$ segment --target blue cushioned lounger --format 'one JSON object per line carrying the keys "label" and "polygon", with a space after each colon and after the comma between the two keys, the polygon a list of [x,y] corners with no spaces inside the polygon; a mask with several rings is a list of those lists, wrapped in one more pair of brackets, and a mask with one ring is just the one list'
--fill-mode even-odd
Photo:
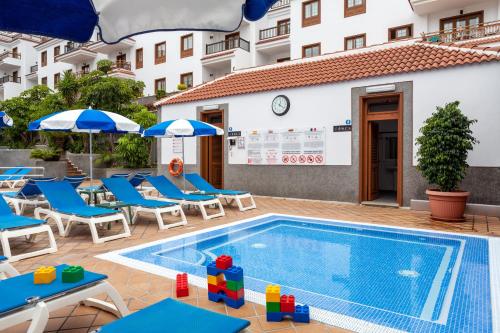
{"label": "blue cushioned lounger", "polygon": [[[72,226],[75,223],[82,222],[89,225],[94,243],[101,243],[107,241],[130,236],[130,231],[124,215],[112,209],[100,208],[87,205],[69,182],[65,181],[56,181],[52,182],[45,182],[37,184],[49,202],[52,210],[39,208],[35,209],[35,217],[40,218],[43,214],[45,219],[51,217],[56,221],[60,235],[64,237],[68,236]],[[97,224],[108,223],[113,221],[118,221],[122,223],[124,231],[121,233],[105,237],[99,237],[96,226]],[[65,227],[62,220],[67,220]]]}
{"label": "blue cushioned lounger", "polygon": [[[0,304],[0,331],[4,330],[27,321],[31,321],[27,332],[38,333],[44,332],[50,315],[49,311],[54,311],[69,305],[83,303],[89,306],[94,306],[122,317],[130,313],[127,307],[118,293],[107,281],[106,275],[85,271],[83,280],[73,283],[62,283],[62,270],[69,266],[65,265],[56,266],[56,280],[49,284],[33,284],[33,273],[29,273],[20,275],[9,263],[0,261],[0,271],[10,277],[0,281],[0,292],[2,296]],[[105,293],[114,304],[98,301],[92,298]]]}
{"label": "blue cushioned lounger", "polygon": [[[132,185],[127,179],[119,177],[107,178],[102,179],[103,184],[107,190],[111,191],[117,200],[133,206],[134,213],[132,219],[133,224],[138,217],[138,213],[143,212],[151,213],[155,214],[160,229],[167,229],[171,227],[187,224],[184,214],[180,205],[176,203],[162,200],[153,200],[144,198]],[[165,224],[161,215],[164,213],[172,213],[172,215],[180,213],[181,217],[181,221],[179,222],[169,224]]]}
{"label": "blue cushioned lounger", "polygon": [[66,181],[67,181],[76,189],[84,182],[86,177],[84,176],[66,176],[62,179]]}
{"label": "blue cushioned lounger", "polygon": [[125,317],[104,326],[97,332],[102,333],[135,333],[139,332],[158,333],[228,333],[239,332],[249,326],[250,322],[246,320],[232,317],[206,310],[168,298]]}
{"label": "blue cushioned lounger", "polygon": [[33,170],[30,168],[24,168],[18,167],[16,173],[11,175],[6,179],[0,179],[0,187],[2,187],[4,183],[9,187],[14,189],[17,185],[25,183],[24,182],[25,176]]}
{"label": "blue cushioned lounger", "polygon": [[5,199],[8,203],[13,205],[17,215],[22,215],[26,206],[34,206],[35,208],[41,205],[48,204],[47,200],[43,198],[43,194],[37,185],[37,182],[55,181],[57,179],[52,177],[51,178],[45,177],[47,178],[34,178],[28,179],[26,183],[16,192],[5,192],[1,193]]}
{"label": "blue cushioned lounger", "polygon": [[[192,173],[190,174],[185,174],[184,177],[195,187],[199,190],[204,192],[208,194],[213,194],[225,199],[226,203],[230,206],[232,202],[236,202],[237,205],[240,211],[243,211],[256,208],[256,205],[252,195],[248,192],[231,190],[218,189],[213,186],[198,174],[196,173]],[[243,205],[242,200],[247,198],[250,202],[250,204],[246,206]]]}
{"label": "blue cushioned lounger", "polygon": [[148,172],[139,172],[135,174],[130,178],[129,177],[129,181],[133,187],[137,188],[139,186],[146,180],[146,176],[150,176],[152,174]]}
{"label": "blue cushioned lounger", "polygon": [[[22,216],[15,215],[2,197],[0,197],[0,238],[4,256],[8,257],[10,261],[15,261],[44,254],[56,252],[57,250],[57,246],[51,228],[45,221]],[[22,237],[29,237],[29,241],[34,241],[35,236],[42,233],[47,233],[49,240],[49,247],[29,252],[24,252],[17,255],[12,255],[9,241],[11,238]]]}
{"label": "blue cushioned lounger", "polygon": [[16,174],[19,170],[22,170],[18,167],[14,167],[14,168],[7,169],[4,173],[0,174],[0,181],[2,180],[6,180],[10,179],[12,175]]}
{"label": "blue cushioned lounger", "polygon": [[[212,195],[206,195],[188,194],[184,193],[174,184],[164,176],[150,176],[146,178],[162,196],[168,200],[177,202],[183,205],[194,206],[198,208],[202,214],[204,219],[209,219],[226,215],[225,214],[222,205],[218,198]],[[210,215],[208,215],[205,207],[213,205],[218,208],[218,212]]]}

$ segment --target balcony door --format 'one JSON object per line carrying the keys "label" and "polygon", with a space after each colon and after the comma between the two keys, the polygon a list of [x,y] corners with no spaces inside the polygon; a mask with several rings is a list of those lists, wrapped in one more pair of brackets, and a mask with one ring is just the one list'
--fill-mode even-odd
{"label": "balcony door", "polygon": [[239,43],[240,33],[238,32],[234,32],[236,33],[233,33],[225,35],[225,50],[228,50],[233,49],[239,47]]}
{"label": "balcony door", "polygon": [[116,56],[116,66],[119,68],[123,68],[126,62],[126,54],[120,54]]}
{"label": "balcony door", "polygon": [[[201,137],[201,176],[216,188],[223,188],[224,184],[223,174],[224,162],[224,136],[211,136],[209,137]],[[224,129],[224,120],[223,111],[218,110],[216,111],[204,112],[201,117],[202,121]]]}

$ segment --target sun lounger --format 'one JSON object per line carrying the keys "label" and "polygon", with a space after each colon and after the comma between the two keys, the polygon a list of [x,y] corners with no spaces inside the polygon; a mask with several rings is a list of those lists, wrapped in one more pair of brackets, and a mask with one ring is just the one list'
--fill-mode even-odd
{"label": "sun lounger", "polygon": [[[149,213],[153,213],[156,217],[158,224],[160,230],[187,224],[187,221],[180,205],[174,202],[169,202],[156,200],[146,199],[133,187],[127,179],[121,178],[106,178],[101,180],[108,191],[111,191],[117,200],[132,205],[133,212],[132,223],[134,223],[138,216],[138,213],[144,212]],[[181,221],[174,223],[165,223],[161,214],[170,213],[174,215],[180,214]]]}
{"label": "sun lounger", "polygon": [[65,181],[68,181],[72,186],[75,189],[79,188],[81,184],[85,181],[86,177],[84,176],[66,176],[62,179]]}
{"label": "sun lounger", "polygon": [[166,299],[104,326],[95,332],[102,333],[135,333],[139,332],[158,333],[179,333],[183,332],[202,333],[229,333],[240,332],[250,325],[249,321],[224,315],[200,308],[169,298]]}
{"label": "sun lounger", "polygon": [[[241,191],[218,189],[213,186],[198,174],[196,173],[189,174],[185,174],[184,177],[195,187],[206,194],[216,195],[220,197],[225,199],[227,204],[230,205],[235,201],[240,211],[244,211],[256,208],[256,204],[251,194],[252,193]],[[242,202],[243,199],[247,199],[250,200],[250,205],[244,206]]]}
{"label": "sun lounger", "polygon": [[[0,262],[0,270],[5,269],[4,273],[14,276],[0,281],[0,293],[2,297],[0,304],[0,331],[4,330],[27,321],[32,321],[26,333],[43,333],[48,322],[50,313],[68,306],[80,303],[109,312],[119,317],[124,317],[130,313],[119,293],[108,283],[106,275],[85,271],[84,279],[74,283],[63,283],[61,277],[62,271],[67,265],[56,266],[56,280],[50,284],[33,284],[33,273],[20,274],[6,262]],[[93,298],[105,293],[113,303],[104,302]]]}
{"label": "sun lounger", "polygon": [[4,198],[7,203],[13,206],[17,215],[22,215],[26,206],[30,206],[37,207],[48,204],[48,202],[43,196],[43,194],[37,185],[37,182],[42,182],[55,181],[57,178],[31,178],[16,192],[2,192],[1,194]]}
{"label": "sun lounger", "polygon": [[[183,205],[192,205],[198,208],[202,214],[202,215],[205,220],[218,217],[224,216],[225,213],[221,203],[217,197],[209,195],[205,195],[185,194],[179,189],[169,180],[164,176],[158,176],[154,177],[150,176],[146,178],[165,199],[166,200],[177,202]],[[207,213],[206,206],[215,205],[220,212],[209,215]]]}
{"label": "sun lounger", "polygon": [[13,167],[8,169],[0,175],[0,181],[6,180],[10,179],[11,176],[16,174],[17,172],[21,170],[21,167]]}
{"label": "sun lounger", "polygon": [[[67,237],[74,223],[85,223],[89,226],[94,244],[131,236],[128,224],[124,214],[111,209],[100,208],[87,205],[81,197],[69,183],[65,181],[50,182],[41,183],[37,184],[51,205],[51,209],[40,208],[35,209],[35,216],[40,219],[43,215],[44,220],[51,218],[56,222],[59,232],[62,237]],[[96,226],[112,222],[117,221],[122,223],[124,229],[122,233],[104,237],[99,237]],[[66,226],[64,226],[63,220],[66,220]]]}
{"label": "sun lounger", "polygon": [[17,172],[14,174],[7,177],[7,179],[1,179],[0,182],[0,189],[4,184],[13,189],[14,188],[19,185],[24,184],[26,175],[32,171],[32,169],[30,168],[21,168],[19,167]]}
{"label": "sun lounger", "polygon": [[[57,246],[50,226],[44,221],[22,216],[15,215],[1,196],[0,199],[0,240],[4,256],[9,258],[10,261],[15,261],[44,254],[56,252],[57,250]],[[21,254],[13,256],[10,247],[10,239],[18,237],[25,237],[28,241],[33,242],[37,234],[41,234],[42,233],[47,233],[49,240],[49,247],[42,249],[29,252],[25,252]]]}

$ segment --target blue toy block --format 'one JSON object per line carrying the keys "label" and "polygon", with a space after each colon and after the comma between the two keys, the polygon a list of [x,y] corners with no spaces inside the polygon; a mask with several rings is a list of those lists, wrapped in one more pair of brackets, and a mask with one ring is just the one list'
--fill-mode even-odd
{"label": "blue toy block", "polygon": [[241,267],[235,266],[233,266],[228,269],[224,271],[223,272],[227,280],[238,281],[244,280],[243,279],[243,270]]}
{"label": "blue toy block", "polygon": [[284,316],[282,312],[268,312],[266,313],[267,321],[272,322],[278,322],[282,321],[283,317]]}
{"label": "blue toy block", "polygon": [[207,265],[207,275],[211,275],[215,276],[219,274],[220,272],[220,270],[216,267],[216,263],[214,260]]}
{"label": "blue toy block", "polygon": [[239,308],[243,305],[244,305],[244,298],[241,298],[237,300],[234,300],[230,298],[225,295],[208,292],[208,298],[210,301],[217,302],[223,300],[227,306],[238,309]]}
{"label": "blue toy block", "polygon": [[308,305],[299,306],[301,305],[296,305],[295,309],[295,313],[293,315],[293,320],[296,322],[309,323],[310,319],[309,306],[308,308]]}

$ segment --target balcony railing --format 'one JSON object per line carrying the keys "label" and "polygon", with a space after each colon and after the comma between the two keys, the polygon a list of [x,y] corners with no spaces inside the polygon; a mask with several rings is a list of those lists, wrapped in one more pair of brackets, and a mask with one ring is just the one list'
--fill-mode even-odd
{"label": "balcony railing", "polygon": [[87,46],[91,44],[90,42],[83,43],[79,43],[69,42],[71,43],[67,43],[64,48],[64,54],[69,53],[76,50]]}
{"label": "balcony railing", "polygon": [[38,65],[34,65],[30,67],[30,74],[33,74],[37,72],[38,70]]}
{"label": "balcony railing", "polygon": [[289,6],[290,4],[290,0],[280,0],[276,2],[271,8],[272,9],[277,9],[282,7]]}
{"label": "balcony railing", "polygon": [[88,70],[84,70],[76,72],[75,75],[78,78],[80,78],[90,73],[90,69]]}
{"label": "balcony railing", "polygon": [[17,83],[21,83],[21,79],[20,77],[16,77],[8,75],[6,76],[0,77],[0,85],[4,85],[2,84],[10,82]]}
{"label": "balcony railing", "polygon": [[437,32],[425,34],[422,35],[424,41],[437,42],[453,42],[464,41],[472,39],[487,37],[496,35],[500,35],[500,21],[495,21],[477,25],[467,26],[460,28],[445,30]]}
{"label": "balcony railing", "polygon": [[290,22],[289,22],[285,24],[281,24],[278,26],[266,29],[260,30],[259,35],[259,40],[264,40],[276,37],[290,34]]}
{"label": "balcony railing", "polygon": [[230,39],[206,45],[206,54],[208,55],[224,51],[240,48],[244,50],[249,52],[250,50],[250,43],[246,40],[242,38],[232,38]]}
{"label": "balcony railing", "polygon": [[131,64],[130,62],[122,61],[118,61],[114,63],[112,67],[112,70],[117,69],[122,69],[126,70],[131,71]]}
{"label": "balcony railing", "polygon": [[33,35],[18,33],[12,33],[0,32],[0,41],[9,42],[11,42],[18,39],[22,39],[30,41],[37,43],[40,43],[45,41],[49,39],[48,37],[45,37]]}
{"label": "balcony railing", "polygon": [[18,52],[13,53],[13,52],[8,51],[1,54],[0,55],[0,61],[5,60],[3,59],[10,58],[21,59],[21,54]]}

